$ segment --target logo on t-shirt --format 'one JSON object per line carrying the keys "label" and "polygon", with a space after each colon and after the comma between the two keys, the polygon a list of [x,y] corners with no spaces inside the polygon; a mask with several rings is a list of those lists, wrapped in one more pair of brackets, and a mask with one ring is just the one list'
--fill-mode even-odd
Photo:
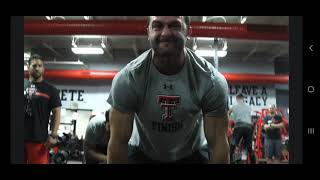
{"label": "logo on t-shirt", "polygon": [[26,88],[25,92],[24,90],[24,95],[26,100],[25,105],[25,113],[26,115],[31,117],[32,115],[31,104],[31,100],[33,97],[37,92],[37,90],[34,84],[31,84],[30,87]]}
{"label": "logo on t-shirt", "polygon": [[161,104],[160,105],[161,109],[163,109],[163,113],[161,116],[161,122],[157,121],[152,121],[152,126],[153,130],[160,132],[170,133],[175,132],[183,128],[183,121],[177,121],[173,116],[173,112],[181,102],[181,97],[179,96],[172,96],[162,95],[158,95],[157,98],[157,103]]}
{"label": "logo on t-shirt", "polygon": [[164,112],[162,115],[162,120],[167,121],[171,121],[173,117],[173,110],[176,109],[178,104],[180,104],[180,96],[174,96],[158,95],[157,98],[157,103],[159,103],[161,108],[165,111]]}

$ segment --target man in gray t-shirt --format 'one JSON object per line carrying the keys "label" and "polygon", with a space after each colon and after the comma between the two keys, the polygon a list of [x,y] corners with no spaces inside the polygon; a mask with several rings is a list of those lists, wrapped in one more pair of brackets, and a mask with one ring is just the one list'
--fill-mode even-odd
{"label": "man in gray t-shirt", "polygon": [[241,93],[236,96],[237,104],[230,108],[229,113],[228,111],[229,118],[234,120],[235,124],[233,129],[231,141],[230,146],[230,159],[232,163],[233,161],[233,153],[235,149],[236,146],[239,146],[240,141],[242,137],[244,142],[245,147],[248,151],[250,158],[252,164],[255,164],[256,159],[252,148],[252,144],[253,128],[251,117],[251,107],[248,105],[244,103],[244,97]]}
{"label": "man in gray t-shirt", "polygon": [[86,164],[93,164],[106,163],[107,161],[107,147],[110,136],[109,114],[109,110],[107,111],[106,111],[104,115],[100,114],[98,114],[91,119],[90,120],[87,126],[85,135],[84,144],[84,152]]}
{"label": "man in gray t-shirt", "polygon": [[[148,36],[152,49],[148,50],[131,62],[119,72],[113,80],[108,102],[112,107],[110,113],[110,120],[111,136],[108,148],[108,163],[159,163],[163,162],[170,163],[229,163],[229,147],[227,137],[228,122],[227,117],[228,86],[224,76],[220,73],[207,61],[185,47],[187,37],[190,32],[189,27],[190,19],[186,16],[151,16],[149,19]],[[130,153],[128,157],[128,141]],[[133,144],[137,145],[131,148]]]}

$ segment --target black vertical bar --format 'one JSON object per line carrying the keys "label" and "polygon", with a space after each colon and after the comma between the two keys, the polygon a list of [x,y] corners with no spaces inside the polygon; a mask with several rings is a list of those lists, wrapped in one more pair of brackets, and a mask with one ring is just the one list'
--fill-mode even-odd
{"label": "black vertical bar", "polygon": [[22,16],[11,16],[10,23],[10,42],[11,40],[10,49],[10,95],[11,93],[10,100],[10,153],[11,163],[20,164],[24,163],[24,151],[23,140],[24,124],[23,101],[23,76],[24,78],[23,69],[23,59],[24,61],[23,53],[24,31],[24,20]]}
{"label": "black vertical bar", "polygon": [[302,16],[294,16],[289,18],[289,55],[290,59],[289,92],[290,96],[289,100],[290,104],[290,123],[289,127],[290,131],[290,137],[289,149],[290,157],[289,161],[293,164],[301,164],[303,161],[302,153],[303,143],[303,128],[302,130],[303,120],[303,99],[302,95],[303,93],[302,84],[303,80],[302,73],[303,75],[302,69],[303,63],[302,48],[303,44],[302,33]]}

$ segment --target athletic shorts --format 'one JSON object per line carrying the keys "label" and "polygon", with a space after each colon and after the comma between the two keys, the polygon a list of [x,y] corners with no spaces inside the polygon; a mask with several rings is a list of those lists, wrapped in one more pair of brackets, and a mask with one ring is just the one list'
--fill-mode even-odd
{"label": "athletic shorts", "polygon": [[271,159],[274,155],[275,159],[276,159],[280,160],[282,153],[282,147],[281,140],[275,139],[265,139],[264,143],[265,149],[265,157]]}
{"label": "athletic shorts", "polygon": [[25,164],[49,164],[49,150],[45,147],[44,143],[26,142],[24,143],[25,159]]}

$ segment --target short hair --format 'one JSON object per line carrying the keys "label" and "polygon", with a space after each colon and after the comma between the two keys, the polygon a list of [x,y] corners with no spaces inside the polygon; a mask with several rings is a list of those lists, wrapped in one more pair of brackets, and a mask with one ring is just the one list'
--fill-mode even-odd
{"label": "short hair", "polygon": [[110,110],[106,110],[105,112],[105,116],[106,122],[109,122],[109,116]]}
{"label": "short hair", "polygon": [[43,58],[38,54],[34,54],[29,58],[28,62],[28,66],[32,65],[31,64],[31,61],[35,59],[39,59],[39,60],[43,61]]}
{"label": "short hair", "polygon": [[243,99],[244,97],[245,96],[241,93],[240,93],[235,97],[238,99]]}
{"label": "short hair", "polygon": [[271,108],[277,108],[275,104],[270,104],[269,106],[269,110]]}
{"label": "short hair", "polygon": [[[191,17],[189,16],[183,16],[183,18],[187,28],[187,31],[190,27],[190,25]],[[151,20],[151,16],[148,16],[148,25],[147,23],[148,26],[146,27],[149,27]]]}

